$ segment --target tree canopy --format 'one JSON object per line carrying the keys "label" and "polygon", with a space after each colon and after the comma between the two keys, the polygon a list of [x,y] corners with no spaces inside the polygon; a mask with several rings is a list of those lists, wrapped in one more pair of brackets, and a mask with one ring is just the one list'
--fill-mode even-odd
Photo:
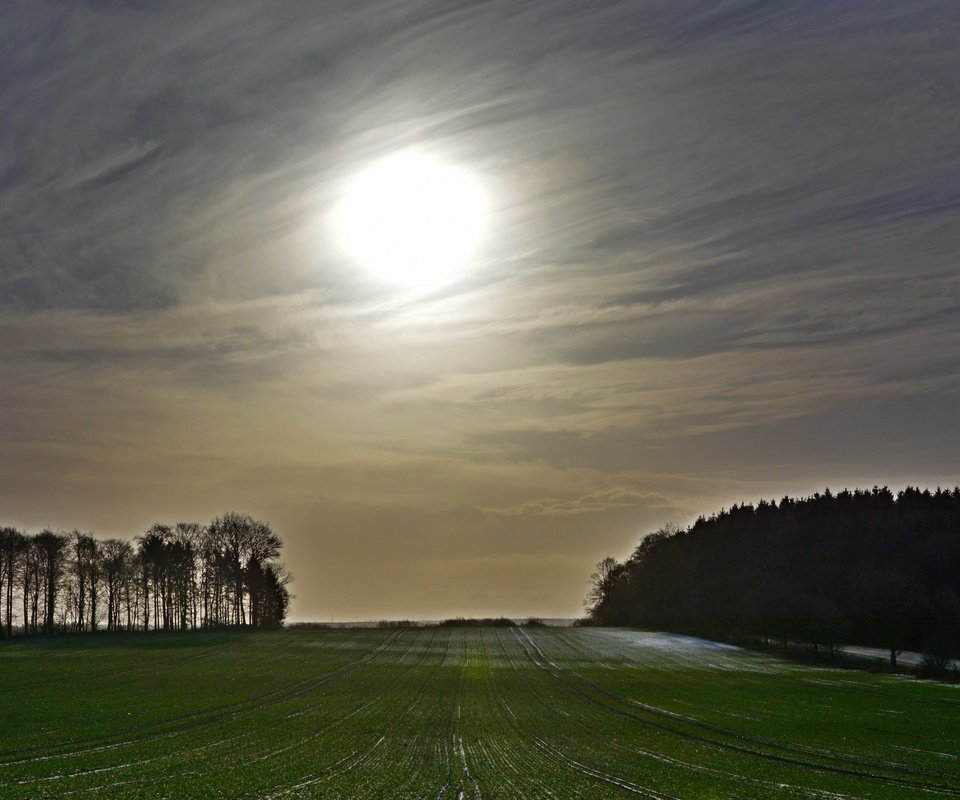
{"label": "tree canopy", "polygon": [[291,576],[279,560],[283,542],[267,523],[236,512],[227,512],[206,525],[196,523],[154,524],[133,540],[95,538],[91,533],[75,530],[69,534],[48,529],[31,536],[12,527],[0,527],[0,635],[111,630],[177,630],[232,626],[268,627],[281,625],[289,608]]}
{"label": "tree canopy", "polygon": [[744,634],[831,645],[841,642],[889,648],[893,659],[900,648],[956,653],[960,647],[960,489],[928,491],[910,487],[894,494],[887,487],[833,493],[828,489],[805,498],[742,504],[698,520],[685,529],[663,529],[644,537],[624,563],[604,558],[593,576],[586,604],[589,619],[597,624],[647,627],[721,638]]}

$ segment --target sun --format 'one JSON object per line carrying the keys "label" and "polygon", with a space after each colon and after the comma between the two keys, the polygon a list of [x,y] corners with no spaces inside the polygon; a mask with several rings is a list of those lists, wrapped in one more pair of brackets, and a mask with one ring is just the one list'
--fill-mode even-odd
{"label": "sun", "polygon": [[485,225],[486,203],[479,183],[463,169],[423,154],[411,151],[397,154],[375,163],[360,173],[347,185],[345,195],[333,212],[338,235],[345,250],[375,276],[387,282],[412,287],[433,287],[450,281],[465,268],[476,251]]}

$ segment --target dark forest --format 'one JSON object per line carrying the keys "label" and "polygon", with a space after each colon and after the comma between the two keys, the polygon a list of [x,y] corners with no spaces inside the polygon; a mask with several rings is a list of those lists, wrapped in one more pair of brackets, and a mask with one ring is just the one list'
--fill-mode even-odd
{"label": "dark forest", "polygon": [[876,486],[871,490],[823,491],[806,498],[736,505],[708,518],[702,517],[686,529],[664,528],[643,538],[623,564],[609,558],[599,563],[586,603],[589,619],[596,624],[652,628],[722,639],[761,638],[803,642],[832,649],[839,642],[886,648],[895,667],[898,650],[919,650],[946,659],[960,651],[960,489],[928,491],[910,487],[897,493]]}

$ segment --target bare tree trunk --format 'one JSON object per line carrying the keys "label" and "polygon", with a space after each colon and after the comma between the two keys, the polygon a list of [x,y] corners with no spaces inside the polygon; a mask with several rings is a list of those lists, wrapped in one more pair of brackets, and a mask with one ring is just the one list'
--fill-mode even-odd
{"label": "bare tree trunk", "polygon": [[114,602],[115,587],[113,579],[108,572],[107,579],[107,630],[111,632],[114,628],[114,610],[115,600]]}
{"label": "bare tree trunk", "polygon": [[29,596],[30,587],[28,565],[24,563],[24,568],[22,600],[22,608],[23,612],[22,621],[24,635],[28,632],[28,616]]}
{"label": "bare tree trunk", "polygon": [[38,622],[40,595],[40,576],[38,571],[35,567],[32,571],[31,580],[32,597],[31,598],[31,632],[34,634],[38,633]]}
{"label": "bare tree trunk", "polygon": [[6,627],[8,637],[12,637],[12,615],[13,593],[14,569],[14,560],[12,559],[7,563],[8,573],[7,587],[6,608]]}
{"label": "bare tree trunk", "polygon": [[78,585],[77,608],[77,620],[76,625],[78,632],[84,631],[85,619],[85,574],[82,564],[78,566]]}
{"label": "bare tree trunk", "polygon": [[97,577],[95,573],[90,577],[92,577],[90,589],[90,629],[93,633],[97,631],[97,602],[98,598],[97,593]]}
{"label": "bare tree trunk", "polygon": [[144,618],[143,623],[143,630],[145,631],[149,629],[149,590],[148,573],[146,565],[143,566],[143,590],[144,594],[143,603]]}
{"label": "bare tree trunk", "polygon": [[55,608],[57,588],[56,576],[51,565],[49,565],[46,583],[46,617],[44,626],[47,633],[53,634],[55,626]]}
{"label": "bare tree trunk", "polygon": [[125,592],[126,622],[126,627],[128,631],[132,629],[131,611],[130,582],[127,580],[124,588]]}

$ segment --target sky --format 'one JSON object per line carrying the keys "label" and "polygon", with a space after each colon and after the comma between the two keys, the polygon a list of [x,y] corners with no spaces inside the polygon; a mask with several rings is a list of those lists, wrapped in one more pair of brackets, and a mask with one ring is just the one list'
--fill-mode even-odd
{"label": "sky", "polygon": [[[578,616],[594,562],[628,554],[644,533],[740,502],[852,486],[960,484],[960,4],[947,1],[519,0],[406,2],[5,0],[0,18],[0,521],[34,531],[46,526],[133,538],[155,521],[207,520],[231,508],[267,520],[285,541],[284,559],[294,575],[293,620],[435,618],[457,615]],[[468,171],[484,189],[489,211],[484,235],[470,264],[443,285],[413,293],[365,272],[335,241],[329,217],[353,175],[376,160],[411,147]]]}

